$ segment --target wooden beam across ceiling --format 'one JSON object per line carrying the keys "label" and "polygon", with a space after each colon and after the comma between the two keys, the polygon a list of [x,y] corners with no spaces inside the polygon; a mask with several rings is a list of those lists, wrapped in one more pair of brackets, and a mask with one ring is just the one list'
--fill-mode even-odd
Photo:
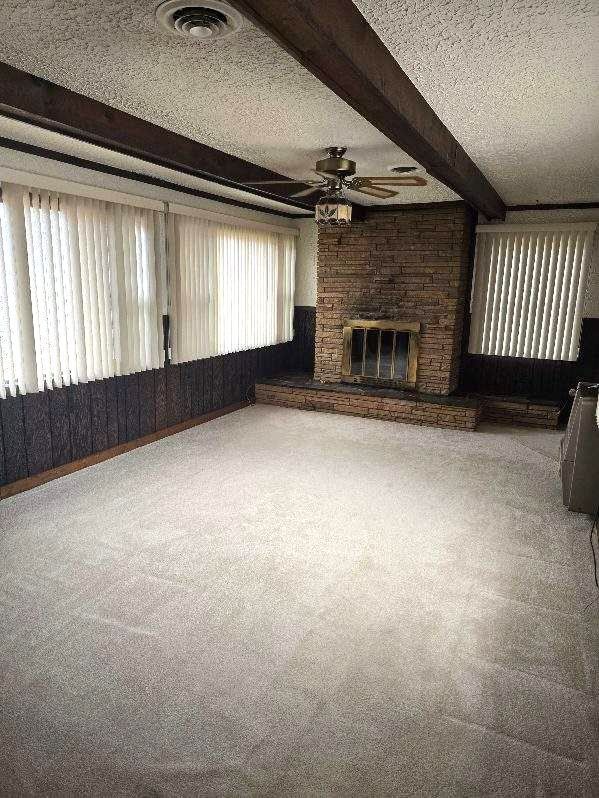
{"label": "wooden beam across ceiling", "polygon": [[[406,75],[351,0],[297,0],[287,3],[276,0],[228,0],[228,2],[281,45],[290,55],[429,172],[490,219],[504,219],[505,206],[501,198]],[[338,144],[351,146],[351,139]]]}
{"label": "wooden beam across ceiling", "polygon": [[276,192],[244,185],[249,181],[287,179],[285,176],[186,137],[35,76],[0,62],[0,114],[21,120],[157,164],[177,171],[278,201],[303,210],[312,210],[312,204],[291,198],[289,194],[307,187],[302,184],[276,186]]}

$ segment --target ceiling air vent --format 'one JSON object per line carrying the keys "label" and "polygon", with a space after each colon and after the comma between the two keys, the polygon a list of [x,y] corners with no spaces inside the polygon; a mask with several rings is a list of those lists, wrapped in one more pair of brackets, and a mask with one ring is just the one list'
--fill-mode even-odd
{"label": "ceiling air vent", "polygon": [[243,23],[243,17],[225,2],[218,0],[208,0],[195,4],[189,0],[166,0],[156,9],[156,17],[161,26],[171,33],[198,41],[206,41],[225,37],[239,30]]}

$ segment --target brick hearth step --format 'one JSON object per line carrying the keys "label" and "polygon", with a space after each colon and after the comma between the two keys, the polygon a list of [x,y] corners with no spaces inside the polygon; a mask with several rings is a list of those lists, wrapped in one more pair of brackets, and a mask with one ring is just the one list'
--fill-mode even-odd
{"label": "brick hearth step", "polygon": [[560,415],[564,408],[563,403],[555,401],[517,396],[513,397],[506,396],[478,395],[482,405],[482,420],[493,423],[509,425],[527,426],[552,429],[556,429],[559,425]]}
{"label": "brick hearth step", "polygon": [[340,383],[326,384],[315,382],[311,376],[290,376],[261,379],[256,385],[256,402],[300,409],[334,412],[412,424],[469,430],[475,430],[481,414],[481,402],[479,398],[431,395],[378,387],[352,385]]}

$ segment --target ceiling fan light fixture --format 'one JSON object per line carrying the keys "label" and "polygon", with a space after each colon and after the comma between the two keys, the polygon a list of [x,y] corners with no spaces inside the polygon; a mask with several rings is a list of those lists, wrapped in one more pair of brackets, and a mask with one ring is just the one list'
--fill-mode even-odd
{"label": "ceiling fan light fixture", "polygon": [[346,149],[342,147],[330,147],[327,152],[329,157],[317,161],[314,171],[320,179],[299,180],[288,178],[272,180],[249,181],[246,185],[299,185],[300,189],[286,196],[294,198],[303,198],[322,191],[326,193],[316,206],[316,221],[323,225],[343,225],[351,223],[351,203],[342,196],[344,189],[381,200],[393,199],[399,193],[396,188],[426,186],[428,181],[417,173],[425,170],[417,166],[404,166],[388,167],[389,171],[395,171],[394,175],[372,176],[361,175],[355,176],[357,163],[345,158]]}
{"label": "ceiling fan light fixture", "polygon": [[315,217],[316,223],[320,226],[347,226],[351,224],[352,214],[352,204],[339,192],[335,192],[325,196],[319,200],[315,207]]}

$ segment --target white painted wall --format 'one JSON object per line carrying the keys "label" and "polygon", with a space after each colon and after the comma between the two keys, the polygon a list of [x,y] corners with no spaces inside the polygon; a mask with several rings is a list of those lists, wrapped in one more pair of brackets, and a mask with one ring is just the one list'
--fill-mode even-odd
{"label": "white painted wall", "polygon": [[[590,221],[599,221],[599,208],[582,209],[539,211],[508,211],[505,221],[514,224],[524,224],[529,223],[533,224],[569,221],[577,222]],[[583,315],[588,318],[599,318],[599,223],[598,230],[595,235]]]}
{"label": "white painted wall", "polygon": [[295,306],[316,306],[317,280],[317,247],[318,229],[314,219],[305,219],[294,223],[299,227],[300,233],[297,244]]}

